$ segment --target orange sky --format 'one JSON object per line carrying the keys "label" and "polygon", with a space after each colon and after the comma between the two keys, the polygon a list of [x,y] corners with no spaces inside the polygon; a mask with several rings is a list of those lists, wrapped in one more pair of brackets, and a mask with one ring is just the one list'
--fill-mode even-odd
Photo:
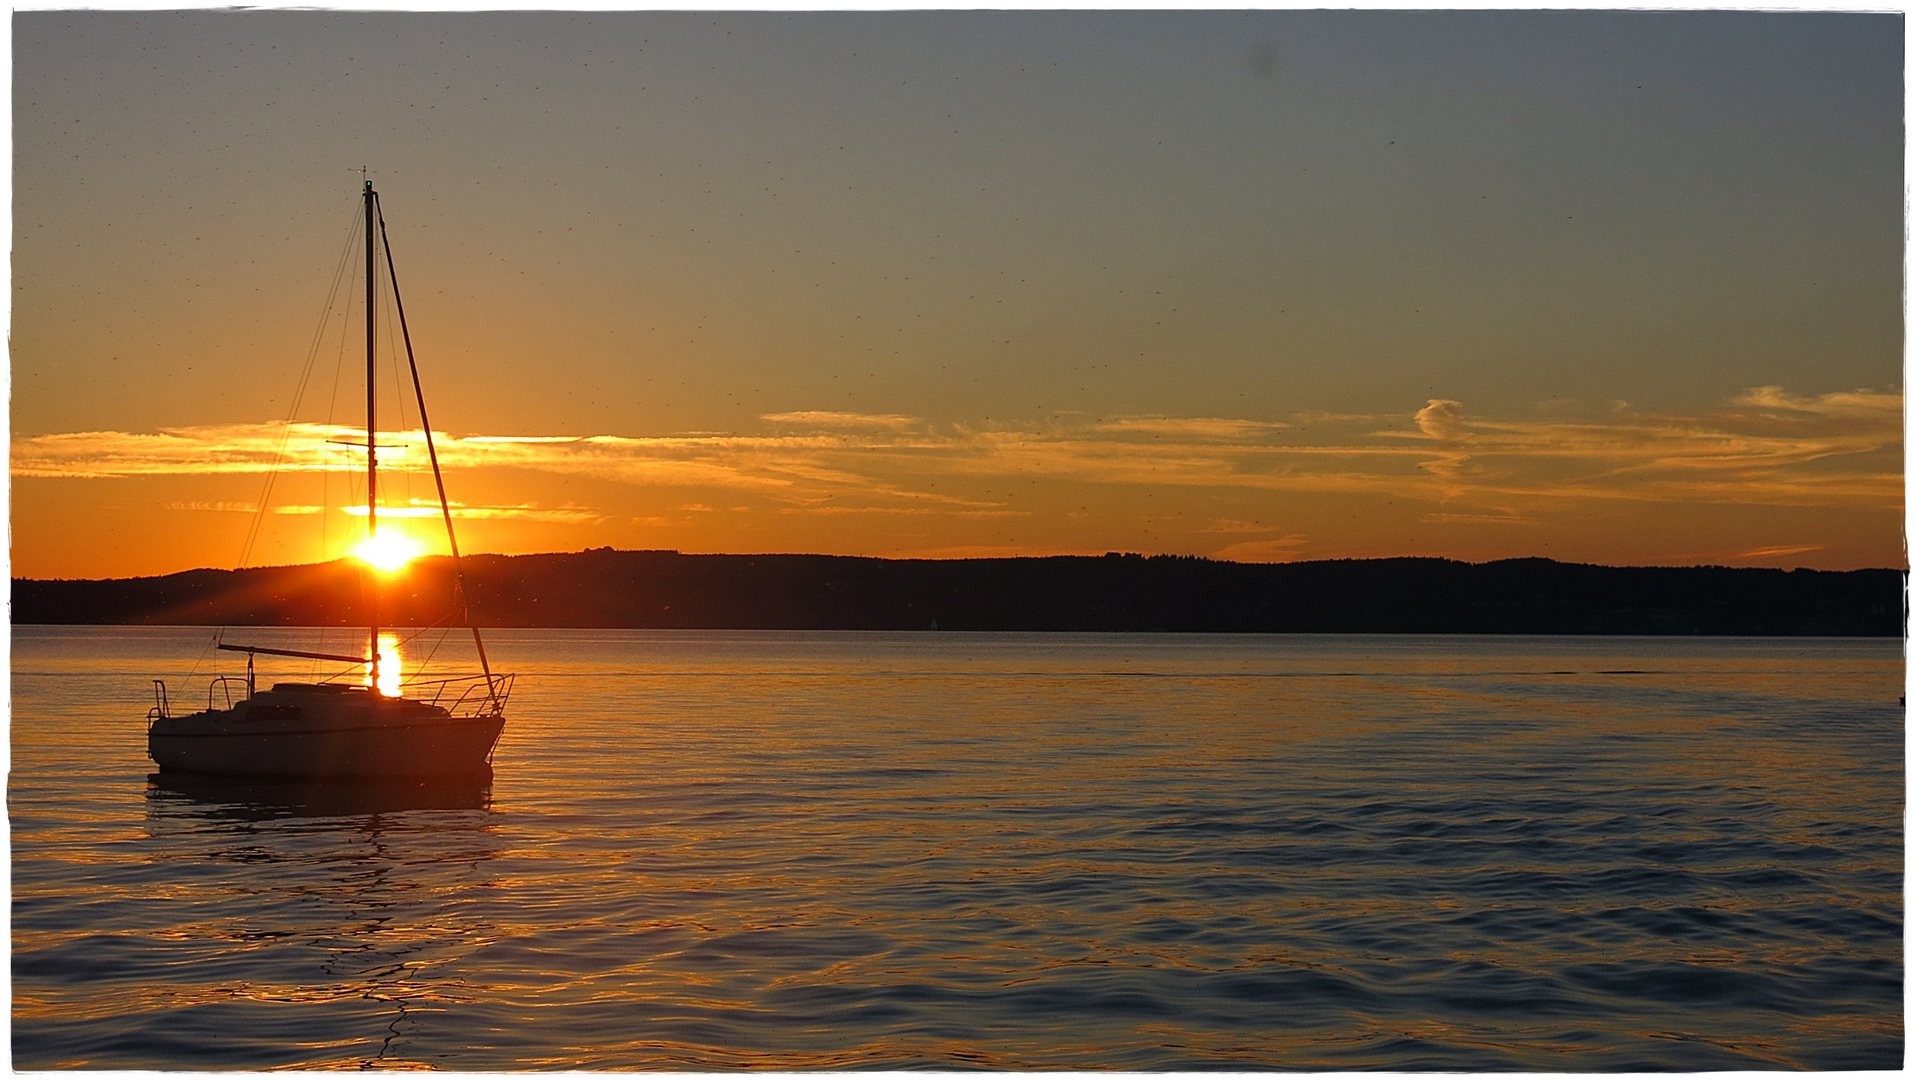
{"label": "orange sky", "polygon": [[[353,455],[333,443],[361,423],[353,260],[338,294],[326,299],[356,212],[359,163],[379,185],[465,549],[514,553],[596,547],[918,556],[1166,551],[1254,561],[1399,555],[1822,567],[1902,565],[1901,18],[1859,15],[1383,12],[374,15],[46,12],[16,15],[11,474],[14,575],[95,578],[239,564],[267,476],[279,469],[250,564],[310,561],[341,554],[364,524],[338,508],[358,492]],[[431,495],[414,431],[383,489],[396,509]],[[418,425],[396,407],[381,428]]]}

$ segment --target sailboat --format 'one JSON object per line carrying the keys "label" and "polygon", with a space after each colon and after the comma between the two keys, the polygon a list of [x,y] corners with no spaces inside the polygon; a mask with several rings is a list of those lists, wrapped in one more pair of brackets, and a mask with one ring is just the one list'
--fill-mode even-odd
{"label": "sailboat", "polygon": [[[162,770],[230,776],[310,779],[472,775],[490,772],[492,752],[505,724],[505,709],[514,676],[492,672],[480,632],[468,615],[462,583],[454,586],[455,608],[472,635],[481,671],[476,675],[401,682],[382,654],[376,584],[366,588],[366,643],[364,656],[218,642],[219,650],[246,654],[246,676],[217,676],[209,686],[207,709],[175,716],[163,680],[154,680],[155,703],[148,713],[148,755]],[[392,263],[390,246],[373,183],[366,179],[363,190],[366,267],[366,495],[367,541],[361,551],[376,551],[380,547],[374,309],[380,240],[401,332],[458,583],[459,552]],[[277,682],[262,691],[257,684],[254,659],[261,655],[336,662],[348,666],[330,678],[312,682]],[[244,697],[232,699],[241,684]]]}

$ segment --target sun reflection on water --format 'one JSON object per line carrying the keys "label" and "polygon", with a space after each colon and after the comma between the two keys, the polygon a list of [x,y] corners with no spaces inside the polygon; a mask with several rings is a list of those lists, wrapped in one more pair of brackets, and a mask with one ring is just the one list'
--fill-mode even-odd
{"label": "sun reflection on water", "polygon": [[[376,690],[382,697],[397,697],[401,694],[402,664],[398,638],[393,634],[381,633],[378,640],[378,670]],[[374,685],[373,666],[368,662],[362,683],[369,686]]]}

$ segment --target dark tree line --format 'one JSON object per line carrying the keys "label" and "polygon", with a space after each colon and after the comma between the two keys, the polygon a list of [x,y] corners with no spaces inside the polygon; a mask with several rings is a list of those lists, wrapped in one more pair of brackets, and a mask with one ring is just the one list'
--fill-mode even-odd
{"label": "dark tree line", "polygon": [[[1428,557],[1245,565],[1190,557],[1121,555],[1009,559],[903,560],[806,555],[700,555],[604,549],[564,554],[468,557],[464,562],[468,603],[477,622],[491,626],[757,629],[1678,634],[1900,636],[1904,626],[1904,572],[1890,568],[1835,572],[1716,567],[1609,567],[1531,558],[1472,564]],[[158,577],[111,580],[13,580],[12,616],[15,623],[269,625],[361,625],[366,581],[356,562],[333,563],[227,571],[197,570]],[[446,621],[453,595],[450,560],[428,557],[380,584],[381,623],[419,626]]]}

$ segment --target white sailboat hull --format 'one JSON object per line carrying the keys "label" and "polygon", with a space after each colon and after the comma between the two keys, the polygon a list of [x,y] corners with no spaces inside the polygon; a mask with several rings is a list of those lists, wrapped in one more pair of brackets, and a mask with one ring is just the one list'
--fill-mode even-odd
{"label": "white sailboat hull", "polygon": [[148,733],[149,755],[162,769],[231,776],[295,778],[349,778],[471,774],[489,770],[491,753],[506,720],[501,712],[459,717],[436,705],[363,693],[303,693],[275,688],[231,708],[153,720]]}

